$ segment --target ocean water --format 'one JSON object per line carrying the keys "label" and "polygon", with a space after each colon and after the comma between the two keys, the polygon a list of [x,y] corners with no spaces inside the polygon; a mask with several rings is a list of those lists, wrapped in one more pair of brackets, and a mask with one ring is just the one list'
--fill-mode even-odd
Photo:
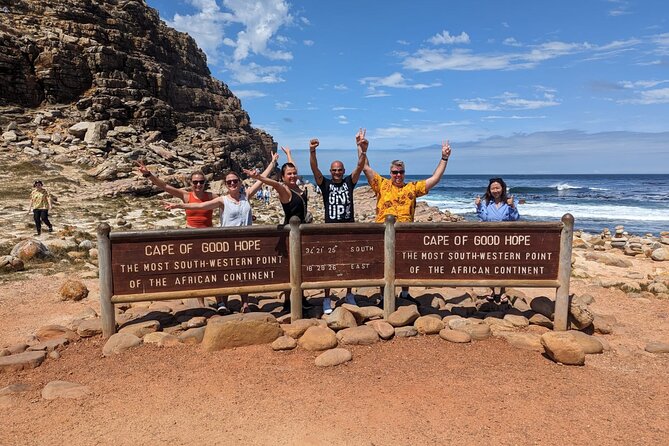
{"label": "ocean water", "polygon": [[[575,228],[591,233],[600,233],[605,226],[612,230],[618,225],[623,225],[628,233],[639,235],[650,233],[656,236],[662,231],[669,231],[669,174],[626,175],[507,175],[503,178],[515,200],[522,199],[526,202],[518,206],[522,221],[559,221],[565,213],[571,213],[575,219]],[[474,200],[477,195],[483,196],[489,181],[490,175],[444,175],[440,183],[426,196],[419,199],[429,204],[462,216],[468,221],[477,221],[475,211]],[[427,176],[407,176],[407,181],[426,178]],[[363,174],[359,184],[367,184]],[[306,177],[312,182],[314,178]]]}

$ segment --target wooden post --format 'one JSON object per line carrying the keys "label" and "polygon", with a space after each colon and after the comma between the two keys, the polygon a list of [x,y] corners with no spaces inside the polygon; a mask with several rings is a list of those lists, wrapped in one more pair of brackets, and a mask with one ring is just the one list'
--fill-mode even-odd
{"label": "wooden post", "polygon": [[290,294],[291,312],[291,323],[303,317],[302,304],[301,275],[302,276],[301,248],[300,219],[294,215],[290,220],[289,249],[290,275],[291,290]]}
{"label": "wooden post", "polygon": [[562,217],[563,227],[561,235],[558,277],[559,286],[556,291],[556,297],[554,319],[554,330],[561,331],[567,330],[569,309],[569,290],[571,271],[571,261],[573,236],[574,218],[572,215],[567,213]]}
{"label": "wooden post", "polygon": [[97,239],[99,274],[99,289],[101,309],[102,333],[104,338],[108,338],[114,334],[116,329],[114,306],[111,300],[112,296],[112,287],[111,250],[110,232],[111,228],[107,223],[103,223],[98,226],[97,233]]}
{"label": "wooden post", "polygon": [[391,313],[395,311],[395,228],[395,217],[390,215],[385,218],[384,252],[384,276],[385,286],[383,295],[384,303],[384,319],[387,319]]}

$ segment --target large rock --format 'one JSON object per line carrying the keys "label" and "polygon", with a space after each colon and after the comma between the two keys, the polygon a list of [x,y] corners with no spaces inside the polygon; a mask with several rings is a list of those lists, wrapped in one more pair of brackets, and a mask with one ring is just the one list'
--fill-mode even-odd
{"label": "large rock", "polygon": [[352,355],[350,351],[343,348],[334,348],[321,353],[315,360],[315,365],[319,367],[329,367],[339,365],[349,361],[352,359]]}
{"label": "large rock", "polygon": [[271,345],[271,348],[275,351],[281,351],[290,350],[294,349],[297,345],[296,339],[290,336],[284,335],[275,340]]}
{"label": "large rock", "polygon": [[126,325],[119,330],[119,333],[125,333],[132,334],[142,339],[146,334],[154,332],[160,330],[161,325],[159,321],[153,320],[146,320],[148,321],[134,322]]}
{"label": "large rock", "polygon": [[541,336],[541,342],[547,355],[556,362],[568,365],[585,365],[585,353],[579,344],[570,333],[562,332],[547,332]]}
{"label": "large rock", "polygon": [[130,333],[115,333],[106,342],[102,349],[103,356],[110,356],[116,354],[120,354],[131,348],[141,345],[142,339]]}
{"label": "large rock", "polygon": [[387,322],[383,320],[374,320],[366,322],[366,325],[368,325],[375,329],[380,338],[384,340],[390,340],[394,335],[395,331],[394,327]]}
{"label": "large rock", "polygon": [[445,324],[441,319],[430,316],[422,316],[415,320],[414,325],[418,332],[418,333],[426,335],[437,334],[443,329],[445,328]]}
{"label": "large rock", "polygon": [[250,313],[246,314],[239,314],[210,319],[205,329],[204,337],[202,341],[202,347],[208,351],[212,351],[243,346],[263,344],[269,344],[279,337],[283,335],[283,331],[277,321],[271,314],[265,313]]}
{"label": "large rock", "polygon": [[179,334],[178,337],[181,342],[185,344],[200,344],[204,337],[205,327],[195,327],[197,328],[192,328],[185,331]]}
{"label": "large rock", "polygon": [[581,330],[589,326],[593,323],[594,319],[594,314],[590,310],[587,305],[582,302],[577,298],[572,298],[570,302],[569,311],[569,321],[572,326],[579,330]]}
{"label": "large rock", "polygon": [[544,349],[540,335],[533,333],[509,332],[499,334],[499,337],[503,338],[511,345],[516,348],[540,352],[544,353]]}
{"label": "large rock", "polygon": [[51,253],[45,245],[38,240],[32,239],[28,239],[20,242],[13,247],[10,253],[11,256],[17,257],[24,262],[26,262],[35,258],[42,259],[50,257]]}
{"label": "large rock", "polygon": [[669,342],[651,341],[646,344],[645,349],[646,352],[658,354],[665,353],[669,353]]}
{"label": "large rock", "polygon": [[572,336],[581,347],[585,354],[601,354],[604,350],[603,344],[595,337],[587,334],[583,332],[574,330],[566,332],[572,335]]}
{"label": "large rock", "polygon": [[24,261],[18,257],[11,255],[5,255],[0,257],[0,270],[8,272],[21,271],[25,269]]}
{"label": "large rock", "polygon": [[69,399],[79,399],[88,396],[91,392],[90,387],[79,384],[65,381],[51,381],[42,389],[42,399],[51,400],[62,398]]}
{"label": "large rock", "polygon": [[352,313],[355,318],[358,325],[362,325],[365,321],[373,319],[383,319],[383,311],[381,308],[374,306],[366,306],[362,307],[345,303],[341,307]]}
{"label": "large rock", "polygon": [[147,334],[143,338],[143,342],[146,344],[155,344],[159,346],[172,346],[181,344],[181,339],[173,334],[162,332],[152,332]]}
{"label": "large rock", "polygon": [[300,319],[288,324],[282,324],[282,328],[285,335],[289,336],[295,339],[297,339],[303,335],[309,327],[316,326],[320,325],[318,319]]}
{"label": "large rock", "polygon": [[531,300],[530,305],[531,309],[535,312],[543,315],[553,321],[554,316],[555,306],[555,302],[551,300],[544,296],[540,296],[535,298]]}
{"label": "large rock", "polygon": [[60,288],[59,291],[60,298],[65,301],[67,300],[78,301],[83,299],[88,296],[89,291],[85,284],[79,280],[71,279],[67,279]]}
{"label": "large rock", "polygon": [[26,352],[0,357],[0,372],[7,372],[18,371],[37,367],[45,360],[47,353],[44,351],[26,351]]}
{"label": "large rock", "polygon": [[377,332],[373,327],[367,325],[357,326],[358,327],[347,328],[337,332],[337,338],[342,344],[355,345],[370,345],[379,341],[379,336]]}
{"label": "large rock", "polygon": [[47,325],[39,328],[35,334],[36,337],[42,342],[50,339],[59,338],[66,338],[72,342],[79,340],[80,336],[72,330],[63,326],[57,325]]}
{"label": "large rock", "polygon": [[338,342],[335,332],[328,327],[313,326],[308,328],[304,334],[300,338],[298,342],[299,346],[310,351],[318,351],[327,350],[336,347]]}
{"label": "large rock", "polygon": [[84,338],[89,337],[96,336],[102,334],[102,320],[98,318],[93,319],[86,319],[79,322],[76,330],[78,335]]}
{"label": "large rock", "polygon": [[472,339],[470,335],[466,332],[458,330],[453,330],[449,328],[444,328],[439,332],[439,336],[443,339],[450,342],[457,343],[469,343]]}
{"label": "large rock", "polygon": [[355,316],[351,312],[346,309],[342,307],[338,307],[329,315],[323,317],[326,321],[329,328],[336,331],[348,328],[357,327],[357,322]]}
{"label": "large rock", "polygon": [[401,327],[413,324],[413,323],[420,315],[416,305],[409,305],[400,307],[388,317],[387,322],[396,327]]}

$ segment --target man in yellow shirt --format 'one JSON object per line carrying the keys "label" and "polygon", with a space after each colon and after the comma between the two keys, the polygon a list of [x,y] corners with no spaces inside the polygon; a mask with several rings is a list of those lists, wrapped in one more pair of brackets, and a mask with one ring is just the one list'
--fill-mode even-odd
{"label": "man in yellow shirt", "polygon": [[[363,169],[369,183],[377,198],[376,213],[376,223],[383,223],[387,215],[394,215],[397,222],[413,222],[417,198],[427,194],[429,190],[438,184],[445,171],[451,153],[451,149],[448,141],[442,142],[441,157],[432,176],[424,180],[405,183],[405,163],[400,160],[391,161],[390,172],[390,179],[383,178],[366,163]],[[357,144],[365,155],[368,147],[368,142],[364,137],[365,133],[363,130]],[[418,304],[418,302],[409,295],[408,287],[403,287],[400,297]]]}
{"label": "man in yellow shirt", "polygon": [[34,183],[34,188],[32,192],[31,191],[29,215],[32,211],[36,228],[36,234],[41,236],[41,223],[44,222],[47,226],[49,232],[53,232],[53,227],[48,217],[48,213],[52,206],[52,198],[48,191],[44,188],[41,180],[36,180]]}

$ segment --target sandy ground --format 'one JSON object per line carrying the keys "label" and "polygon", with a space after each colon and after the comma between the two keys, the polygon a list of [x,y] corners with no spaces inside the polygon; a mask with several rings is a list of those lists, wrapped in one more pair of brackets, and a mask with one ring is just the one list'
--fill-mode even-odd
{"label": "sandy ground", "polygon": [[[289,352],[274,352],[266,345],[208,353],[195,346],[158,347],[146,345],[108,359],[101,356],[102,341],[99,337],[81,341],[63,350],[60,360],[49,359],[36,369],[14,373],[0,373],[0,389],[11,384],[28,384],[29,391],[0,397],[0,445],[67,445],[221,444],[334,445],[483,444],[667,444],[669,440],[669,355],[653,355],[643,351],[646,341],[669,339],[669,300],[632,300],[620,291],[608,290],[574,279],[571,290],[591,293],[597,301],[591,306],[596,312],[614,315],[618,321],[614,334],[606,336],[613,350],[600,355],[589,355],[584,367],[561,366],[534,352],[519,350],[496,338],[469,344],[452,344],[433,336],[391,340],[368,347],[352,346],[353,362],[324,370],[313,365],[316,354],[299,349]],[[98,309],[96,280],[86,280],[92,295],[80,303],[58,301],[55,294],[64,277],[48,277],[0,285],[0,346],[18,342],[44,324],[66,324],[89,306]],[[65,380],[89,386],[93,393],[84,399],[47,401],[41,398],[41,388],[52,380]],[[547,294],[547,290],[525,290],[529,294]]]}

